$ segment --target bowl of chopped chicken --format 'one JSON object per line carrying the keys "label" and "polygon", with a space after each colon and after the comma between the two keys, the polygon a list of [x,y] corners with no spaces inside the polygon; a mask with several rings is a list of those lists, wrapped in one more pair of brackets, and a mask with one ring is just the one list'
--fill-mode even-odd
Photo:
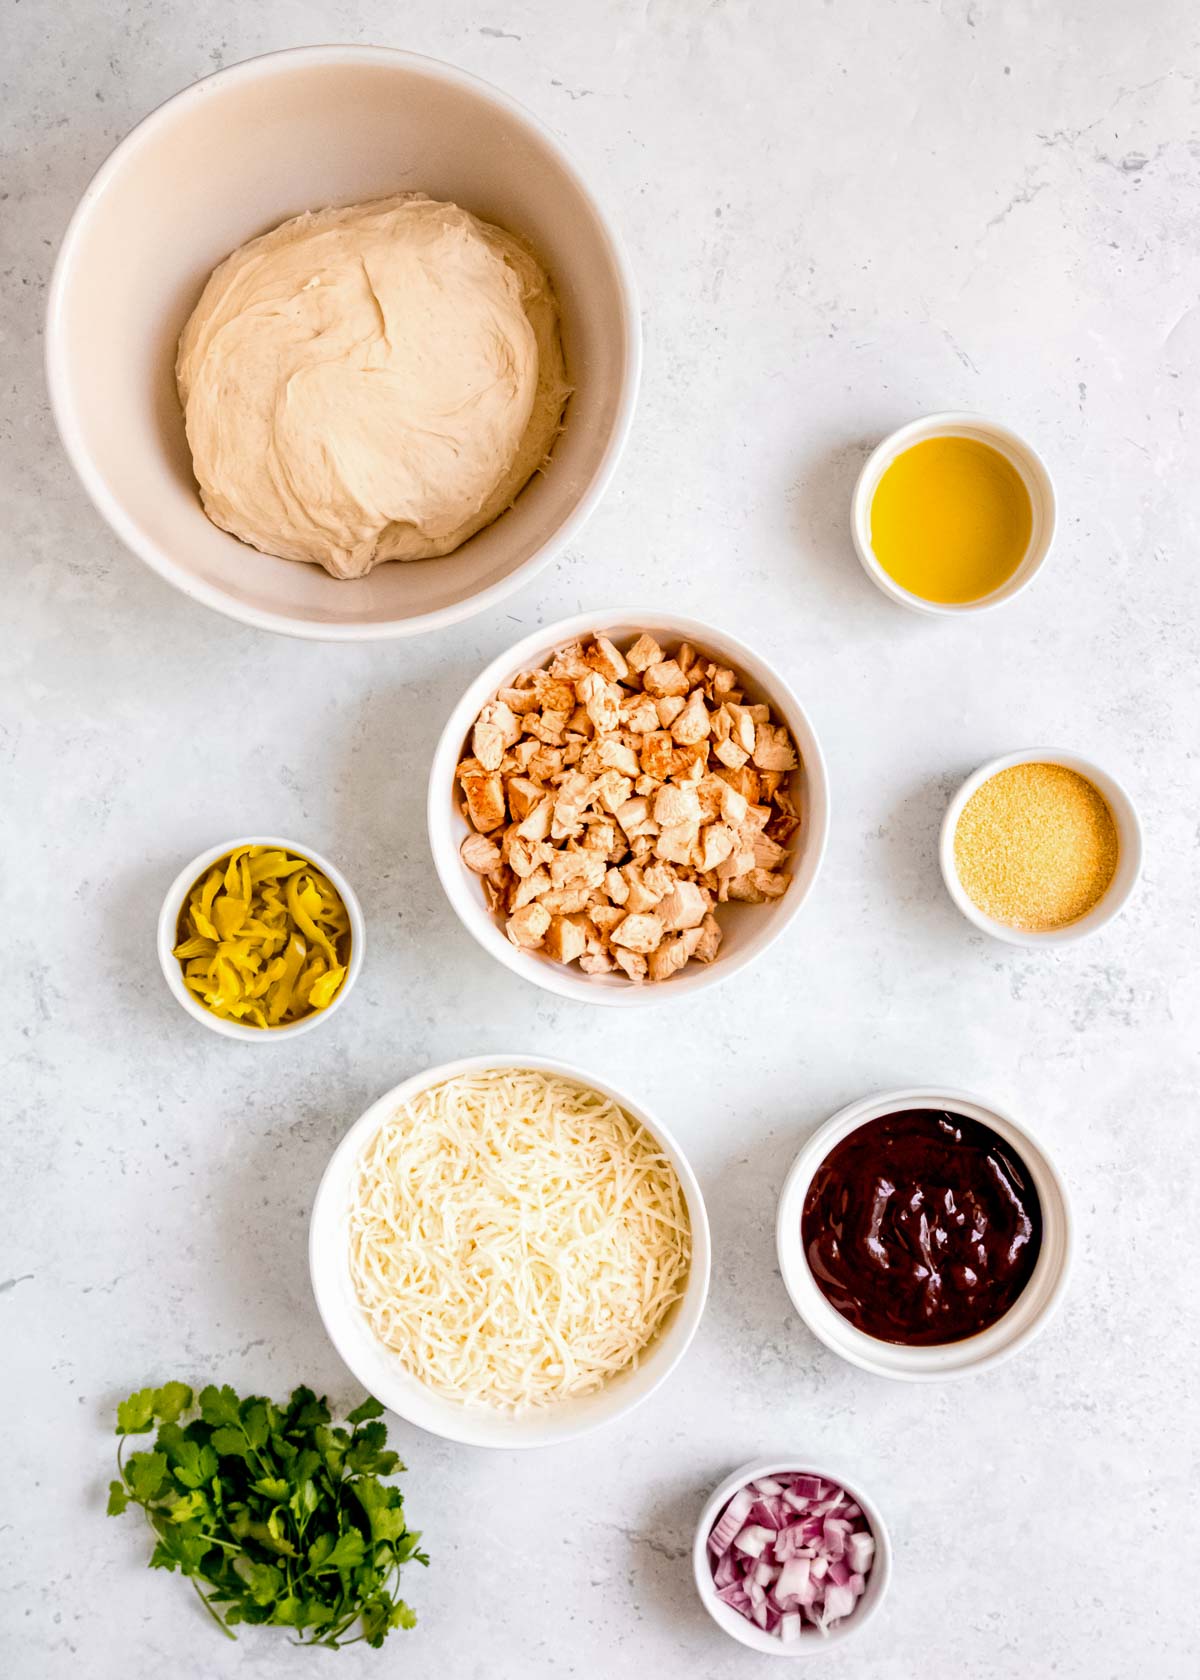
{"label": "bowl of chopped chicken", "polygon": [[753,651],[713,625],[627,609],[575,617],[537,632],[494,661],[470,686],[447,722],[431,767],[428,812],[432,853],[444,889],[467,930],[506,967],[552,992],[590,1002],[634,1006],[682,996],[734,973],[766,949],[794,919],[816,882],[828,831],[829,805],[825,765],[809,719],[785,682]]}

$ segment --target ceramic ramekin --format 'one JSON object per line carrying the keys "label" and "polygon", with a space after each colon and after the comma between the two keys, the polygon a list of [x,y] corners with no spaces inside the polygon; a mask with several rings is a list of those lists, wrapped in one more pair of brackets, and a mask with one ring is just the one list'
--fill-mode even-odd
{"label": "ceramic ramekin", "polygon": [[[1040,569],[1049,553],[1056,528],[1056,497],[1050,475],[1042,459],[1028,443],[1003,424],[971,413],[946,412],[915,420],[884,438],[862,467],[852,498],[851,526],[855,549],[866,574],[887,597],[916,612],[938,616],[956,616],[984,611],[1013,598],[1026,587]],[[871,538],[871,504],[881,476],[900,453],[918,443],[944,436],[969,437],[989,445],[1003,455],[1021,476],[1031,499],[1033,521],[1029,543],[1021,563],[1004,584],[986,596],[966,603],[942,603],[929,600],[902,587],[885,571],[874,554]]]}
{"label": "ceramic ramekin", "polygon": [[[368,46],[312,46],[269,54],[220,71],[168,100],[122,141],[89,185],[64,237],[49,293],[45,362],[52,406],[65,449],[99,512],[134,553],[188,596],[248,625],[314,639],[365,640],[405,636],[444,627],[492,605],[528,580],[574,538],[604,493],[630,429],[641,368],[640,320],[633,274],[616,229],[555,135],[513,99],[460,69],[408,52]],[[559,300],[571,398],[548,467],[533,477],[510,510],[448,557],[382,565],[362,580],[336,580],[319,567],[263,555],[207,521],[197,491],[173,374],[178,337],[212,269],[241,244],[302,211],[375,199],[408,189],[453,202],[527,238],[547,267]]]}
{"label": "ceramic ramekin", "polygon": [[[340,870],[313,848],[288,839],[251,835],[230,839],[199,854],[180,871],[165,894],[157,925],[157,949],[160,966],[172,995],[186,1012],[209,1029],[225,1037],[260,1044],[275,1043],[314,1030],[341,1008],[361,972],[365,951],[365,924],[357,896]],[[331,881],[346,907],[351,927],[350,961],[342,983],[329,1006],[288,1025],[264,1029],[221,1018],[205,1008],[185,985],[179,960],[173,955],[179,916],[190,888],[205,871],[236,848],[250,845],[277,848],[308,860]]]}
{"label": "ceramic ramekin", "polygon": [[[560,1061],[517,1053],[470,1057],[431,1068],[401,1083],[374,1103],[350,1128],[334,1152],[317,1191],[310,1223],[309,1260],[316,1305],[332,1343],[357,1380],[394,1412],[426,1431],[467,1445],[507,1449],[532,1449],[566,1442],[627,1415],[663,1384],[687,1351],[703,1314],[709,1288],[710,1238],[704,1201],[694,1173],[677,1140],[644,1106],[602,1078]],[[687,1204],[692,1232],[692,1261],[684,1294],[635,1369],[623,1371],[594,1394],[513,1415],[487,1407],[463,1405],[437,1393],[404,1368],[397,1356],[375,1338],[355,1296],[348,1263],[348,1218],[358,1158],[378,1127],[404,1103],[425,1089],[464,1074],[483,1072],[495,1068],[531,1069],[561,1076],[605,1094],[645,1127],[659,1142],[677,1174]]]}
{"label": "ceramic ramekin", "polygon": [[[702,1604],[720,1628],[739,1643],[763,1655],[785,1658],[806,1658],[831,1653],[859,1634],[876,1614],[889,1588],[891,1573],[891,1547],[888,1532],[878,1508],[856,1482],[799,1454],[749,1462],[730,1474],[714,1491],[704,1507],[696,1531],[692,1553],[694,1578]],[[776,1636],[765,1632],[719,1599],[714,1588],[707,1544],[708,1537],[723,1507],[734,1494],[753,1479],[784,1473],[812,1474],[841,1486],[862,1509],[877,1545],[863,1595],[850,1615],[834,1624],[826,1636],[806,1624],[799,1640],[786,1645]]]}
{"label": "ceramic ramekin", "polygon": [[[456,914],[478,943],[508,969],[546,990],[582,1002],[635,1008],[684,1000],[741,970],[765,951],[793,923],[816,883],[828,835],[830,795],[825,765],[816,734],[802,706],[782,677],[750,648],[716,626],[655,610],[624,608],[577,615],[537,631],[494,660],[472,683],[450,714],[432,760],[428,796],[428,828],[435,868]],[[518,949],[507,939],[502,920],[487,908],[479,878],[464,865],[458,851],[469,830],[455,797],[454,773],[481,707],[521,671],[541,667],[561,647],[579,637],[601,632],[620,645],[631,641],[643,630],[661,640],[686,641],[738,672],[752,698],[768,702],[795,740],[803,766],[793,777],[803,821],[789,862],[793,880],[781,900],[761,905],[730,903],[719,908],[724,937],[717,957],[710,965],[693,962],[666,982],[634,984],[621,975],[586,975],[535,950]]]}
{"label": "ceramic ramekin", "polygon": [[[1049,1156],[1027,1130],[1006,1111],[977,1096],[953,1089],[916,1087],[864,1098],[835,1113],[802,1147],[785,1180],[779,1200],[776,1235],[778,1260],[783,1280],[798,1313],[815,1336],[844,1359],[879,1376],[918,1382],[961,1376],[995,1366],[1024,1348],[1045,1326],[1062,1299],[1068,1279],[1072,1249],[1072,1224],[1065,1188]],[[813,1175],[837,1142],[868,1121],[910,1108],[944,1109],[980,1122],[995,1131],[1025,1163],[1039,1197],[1043,1222],[1042,1245],[1032,1277],[1010,1311],[983,1333],[957,1342],[927,1348],[888,1343],[866,1334],[843,1317],[826,1298],[812,1276],[801,1239],[801,1220],[805,1200]]]}
{"label": "ceramic ramekin", "polygon": [[[1072,753],[1049,749],[1030,749],[991,760],[968,777],[955,794],[946,811],[939,836],[939,864],[948,893],[961,913],[982,931],[1006,942],[1027,947],[1068,944],[1090,935],[1112,920],[1131,898],[1140,877],[1143,855],[1143,836],[1137,812],[1127,792],[1115,778],[1090,761]],[[979,908],[965,891],[957,872],[954,851],[957,823],[968,801],[983,784],[999,772],[1024,763],[1049,763],[1071,769],[1094,785],[1109,806],[1118,834],[1118,863],[1108,890],[1090,912],[1061,928],[1039,931],[1020,929],[993,919]]]}

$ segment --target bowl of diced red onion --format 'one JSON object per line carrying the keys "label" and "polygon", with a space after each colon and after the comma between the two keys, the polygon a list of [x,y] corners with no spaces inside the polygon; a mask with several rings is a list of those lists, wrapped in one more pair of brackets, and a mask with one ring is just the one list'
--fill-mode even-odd
{"label": "bowl of diced red onion", "polygon": [[874,1504],[842,1478],[796,1465],[796,1460],[748,1463],[725,1479],[707,1502],[697,1530],[692,1559],[697,1587],[706,1610],[725,1632],[744,1645],[767,1656],[804,1657],[827,1651],[862,1629],[883,1601],[890,1575],[890,1547],[885,1526]]}

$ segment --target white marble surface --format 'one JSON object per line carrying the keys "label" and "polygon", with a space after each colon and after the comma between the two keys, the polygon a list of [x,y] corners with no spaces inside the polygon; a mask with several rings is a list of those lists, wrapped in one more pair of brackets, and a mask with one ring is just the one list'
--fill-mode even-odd
{"label": "white marble surface", "polygon": [[[0,1669],[12,1680],[202,1680],[295,1672],[290,1646],[268,1631],[224,1645],[178,1581],[146,1572],[143,1532],[102,1515],[117,1397],[168,1375],[282,1392],[304,1378],[343,1401],[357,1394],[314,1316],[303,1259],[308,1202],[333,1142],[374,1095],[423,1064],[483,1048],[553,1049],[635,1087],[679,1129],[708,1194],[717,1255],[709,1314],[685,1367],[629,1425],[544,1456],[487,1456],[400,1427],[411,1519],[425,1530],[434,1566],[408,1584],[422,1624],[380,1656],[356,1648],[328,1661],[344,1676],[401,1672],[450,1680],[750,1675],[756,1660],[722,1639],[695,1602],[686,1553],[703,1496],[741,1458],[778,1449],[852,1466],[890,1517],[897,1556],[892,1596],[878,1623],[836,1661],[844,1680],[1181,1679],[1197,1672],[1197,1179],[1198,483],[1200,56],[1190,0],[899,0],[641,0],[401,0],[4,3],[3,87],[4,710],[1,722],[5,1032]],[[54,247],[87,176],[138,116],[201,73],[271,47],[339,38],[401,44],[456,60],[527,101],[570,143],[621,217],[644,290],[647,375],[632,444],[607,502],[564,560],[500,611],[419,643],[357,648],[272,640],[189,605],[123,551],[92,510],[58,450],[40,381],[41,307]],[[824,879],[789,939],[725,989],[672,1012],[614,1016],[547,998],[492,965],[455,923],[431,872],[422,826],[423,776],[441,718],[479,664],[541,620],[636,596],[720,618],[783,667],[810,708],[828,753],[836,811]],[[1069,1303],[1045,1339],[1008,1367],[966,1384],[917,1390],[870,1379],[829,1356],[798,1325],[775,1270],[771,1230],[777,1184],[801,1138],[851,1096],[914,1079],[954,1082],[1005,1098],[1042,1131],[1073,1187],[1079,1254]],[[200,1030],[170,1000],[153,963],[159,897],[182,860],[220,836],[255,827],[303,836],[339,859],[362,895],[372,942],[360,989],[330,1028],[273,1053],[240,1049]],[[860,573],[845,536],[848,490],[871,442],[911,415],[952,406],[994,413],[1030,434],[1053,466],[1064,516],[1054,559],[1026,597],[977,623],[927,623],[885,602]],[[1079,947],[1033,955],[976,937],[941,891],[933,842],[948,791],[984,757],[1032,742],[1077,745],[1128,779],[1149,831],[1144,890],[1120,921]]]}

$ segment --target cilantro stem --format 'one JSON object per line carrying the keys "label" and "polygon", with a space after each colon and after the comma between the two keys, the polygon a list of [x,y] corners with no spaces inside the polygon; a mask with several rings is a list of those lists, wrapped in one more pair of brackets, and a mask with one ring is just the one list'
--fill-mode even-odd
{"label": "cilantro stem", "polygon": [[192,1586],[198,1598],[210,1616],[228,1639],[236,1643],[237,1636],[228,1627],[224,1621],[217,1613],[201,1590],[196,1582],[192,1580]]}

